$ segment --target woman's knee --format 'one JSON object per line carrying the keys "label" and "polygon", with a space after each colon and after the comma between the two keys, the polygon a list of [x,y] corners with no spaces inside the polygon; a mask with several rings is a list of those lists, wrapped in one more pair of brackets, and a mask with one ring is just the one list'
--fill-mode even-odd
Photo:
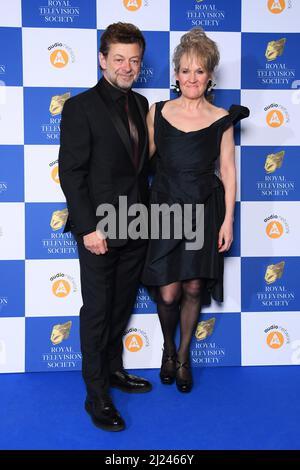
{"label": "woman's knee", "polygon": [[196,280],[187,281],[184,283],[183,284],[183,294],[188,297],[192,299],[198,300],[201,294],[202,283],[200,279],[196,279]]}
{"label": "woman's knee", "polygon": [[162,289],[164,290],[160,290],[159,297],[159,301],[165,305],[167,306],[171,306],[177,303],[179,303],[178,302],[180,298],[180,291],[172,289],[168,290],[169,289]]}

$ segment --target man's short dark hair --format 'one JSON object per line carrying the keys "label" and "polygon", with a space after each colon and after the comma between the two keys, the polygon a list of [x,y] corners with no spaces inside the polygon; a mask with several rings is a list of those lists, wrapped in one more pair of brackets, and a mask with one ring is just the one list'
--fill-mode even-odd
{"label": "man's short dark hair", "polygon": [[104,56],[108,55],[110,45],[114,43],[132,44],[136,43],[140,45],[141,51],[141,56],[143,57],[145,49],[145,40],[143,35],[139,28],[134,25],[130,23],[126,23],[118,22],[119,23],[114,23],[108,26],[101,36],[99,52],[101,52]]}

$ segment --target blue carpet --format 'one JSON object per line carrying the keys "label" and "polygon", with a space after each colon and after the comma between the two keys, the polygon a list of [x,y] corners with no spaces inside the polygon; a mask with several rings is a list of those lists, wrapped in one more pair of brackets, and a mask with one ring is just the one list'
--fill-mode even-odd
{"label": "blue carpet", "polygon": [[220,450],[235,449],[246,450],[250,449],[269,450],[299,449],[300,387],[298,367],[231,367],[194,369],[195,386],[190,394],[184,395],[178,392],[175,385],[165,386],[160,384],[157,370],[135,371],[153,382],[153,392],[142,395],[129,395],[117,390],[112,391],[113,400],[126,422],[128,429],[119,433],[109,433],[95,428],[83,407],[85,391],[80,372],[67,372],[0,375],[1,412],[0,427],[0,449],[82,449],[137,449],[156,450],[169,449],[197,449]]}

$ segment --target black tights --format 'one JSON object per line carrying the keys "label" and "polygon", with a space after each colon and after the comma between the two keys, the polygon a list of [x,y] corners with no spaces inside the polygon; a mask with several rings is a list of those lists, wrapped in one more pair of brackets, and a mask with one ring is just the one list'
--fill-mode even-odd
{"label": "black tights", "polygon": [[159,287],[159,292],[157,306],[164,339],[164,349],[169,356],[176,352],[175,335],[177,325],[180,317],[180,344],[177,353],[177,357],[178,361],[183,363],[189,360],[189,351],[192,338],[199,316],[201,305],[201,292],[203,285],[203,280],[199,279],[195,279],[186,281],[177,282],[164,286]]}

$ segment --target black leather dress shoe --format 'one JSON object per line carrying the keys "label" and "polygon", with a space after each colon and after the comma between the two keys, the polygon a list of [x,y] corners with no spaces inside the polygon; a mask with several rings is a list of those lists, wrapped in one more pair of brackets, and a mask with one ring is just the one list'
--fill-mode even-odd
{"label": "black leather dress shoe", "polygon": [[88,397],[85,402],[85,408],[92,420],[95,426],[102,429],[106,431],[121,431],[125,429],[125,423],[121,416],[115,407],[108,395],[104,395],[95,401],[91,401]]}
{"label": "black leather dress shoe", "polygon": [[114,372],[110,376],[110,385],[115,388],[117,388],[125,392],[130,393],[143,393],[148,392],[152,390],[152,386],[150,382],[143,378],[133,375],[129,374],[123,370]]}

